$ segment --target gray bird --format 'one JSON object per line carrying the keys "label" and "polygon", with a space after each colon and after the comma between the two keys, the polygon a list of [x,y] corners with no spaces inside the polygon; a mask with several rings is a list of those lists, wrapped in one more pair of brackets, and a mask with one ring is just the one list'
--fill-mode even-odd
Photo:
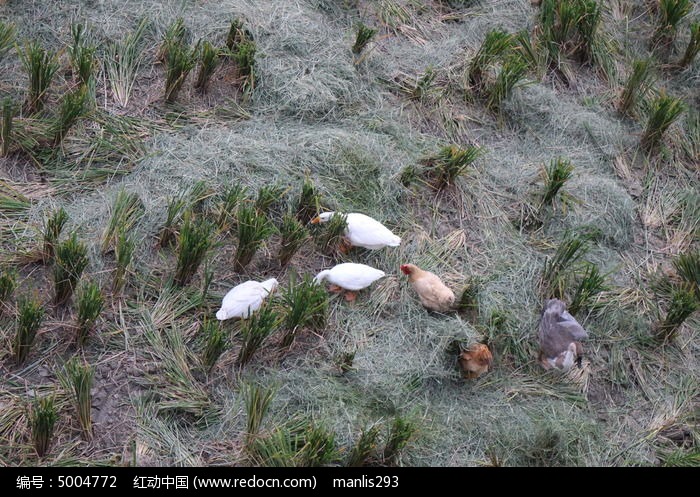
{"label": "gray bird", "polygon": [[583,349],[580,341],[586,339],[588,335],[584,328],[577,322],[575,318],[566,311],[566,304],[559,299],[551,299],[546,302],[540,325],[538,336],[540,343],[540,351],[539,360],[541,365],[546,369],[556,368],[567,372],[582,355]]}

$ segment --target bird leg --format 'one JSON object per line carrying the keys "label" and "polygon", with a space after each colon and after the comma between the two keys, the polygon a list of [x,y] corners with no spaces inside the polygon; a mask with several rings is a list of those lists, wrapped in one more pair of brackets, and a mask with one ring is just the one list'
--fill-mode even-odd
{"label": "bird leg", "polygon": [[347,237],[343,236],[339,242],[338,251],[344,255],[348,255],[347,254],[350,250],[352,246],[350,242]]}
{"label": "bird leg", "polygon": [[329,286],[329,291],[333,293],[341,293],[343,289],[339,286],[332,284],[330,285]]}
{"label": "bird leg", "polygon": [[354,302],[356,299],[356,293],[351,291],[347,291],[345,294],[345,300],[349,302]]}

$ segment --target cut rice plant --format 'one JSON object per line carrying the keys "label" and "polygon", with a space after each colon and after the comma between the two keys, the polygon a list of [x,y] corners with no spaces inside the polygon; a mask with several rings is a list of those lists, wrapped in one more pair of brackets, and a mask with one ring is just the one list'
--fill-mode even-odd
{"label": "cut rice plant", "polygon": [[221,355],[225,350],[227,346],[227,334],[217,321],[205,319],[200,326],[200,335],[203,336],[205,344],[202,354],[201,361],[205,371],[210,373]]}
{"label": "cut rice plant", "polygon": [[270,304],[264,304],[261,308],[248,319],[243,322],[241,329],[242,344],[236,362],[241,369],[246,365],[268,337],[277,329],[281,321],[279,314],[273,308]]}
{"label": "cut rice plant", "polygon": [[259,188],[255,204],[256,209],[263,215],[268,215],[271,208],[274,204],[280,200],[285,191],[285,188],[278,185],[265,185]]}
{"label": "cut rice plant", "polygon": [[592,63],[597,58],[595,52],[597,48],[598,32],[601,21],[601,9],[597,0],[578,0],[578,11],[576,14],[576,26],[580,39],[578,46],[575,50],[580,60],[585,63]]}
{"label": "cut rice plant", "polygon": [[632,65],[632,71],[625,84],[618,106],[618,111],[623,115],[630,116],[634,115],[636,108],[651,88],[653,84],[653,78],[651,68],[651,59],[642,59],[640,60],[635,60]]}
{"label": "cut rice plant", "polygon": [[514,55],[506,58],[496,79],[487,89],[488,96],[486,105],[491,111],[500,112],[501,106],[511,95],[514,88],[521,83],[528,69],[527,62],[520,56]]}
{"label": "cut rice plant", "polygon": [[43,306],[39,302],[25,298],[20,298],[18,308],[18,314],[16,324],[16,334],[14,344],[14,357],[17,365],[22,365],[25,361],[30,352],[36,338],[36,334],[42,323],[44,318],[44,311]]}
{"label": "cut rice plant", "polygon": [[538,41],[533,40],[528,30],[520,30],[514,37],[514,48],[516,52],[526,63],[529,69],[535,73],[540,80],[543,76],[546,69],[547,59],[547,54],[542,50]]}
{"label": "cut rice plant", "polygon": [[41,458],[48,452],[53,437],[55,424],[58,418],[58,410],[55,404],[53,396],[48,396],[39,399],[35,399],[31,412],[31,428],[32,438],[38,457]]}
{"label": "cut rice plant", "polygon": [[104,298],[97,283],[87,282],[81,285],[76,297],[77,305],[77,344],[82,347],[86,343],[87,339],[95,324],[103,308],[104,302]]}
{"label": "cut rice plant", "polygon": [[64,96],[61,102],[59,112],[56,121],[53,125],[53,130],[54,138],[53,140],[54,146],[58,146],[63,140],[67,133],[79,118],[83,115],[87,100],[88,90],[86,86],[80,86],[80,87]]}
{"label": "cut rice plant", "polygon": [[401,452],[409,442],[415,433],[416,429],[414,424],[400,416],[396,416],[392,424],[383,452],[383,460],[385,465],[395,465]]}
{"label": "cut rice plant", "polygon": [[126,281],[126,277],[132,263],[135,244],[130,235],[123,231],[119,233],[115,246],[115,257],[116,263],[112,283],[112,289],[113,293],[118,294],[122,292]]}
{"label": "cut rice plant", "polygon": [[242,86],[245,91],[252,91],[255,87],[255,66],[256,44],[252,41],[243,41],[235,47],[233,54],[233,58],[236,63],[239,73],[243,80]]}
{"label": "cut rice plant", "polygon": [[166,220],[159,233],[158,238],[160,247],[166,247],[172,245],[176,239],[179,231],[179,226],[182,219],[182,215],[186,209],[188,202],[186,192],[182,191],[177,195],[172,197],[168,203]]}
{"label": "cut rice plant", "polygon": [[309,275],[305,275],[302,280],[297,282],[295,276],[291,274],[288,286],[282,294],[281,299],[282,305],[285,310],[283,325],[284,333],[280,346],[284,348],[291,346],[297,333],[305,327],[311,327],[317,330],[322,329],[325,324],[328,310],[328,295],[322,286],[315,284],[313,280]]}
{"label": "cut rice plant", "polygon": [[187,77],[196,64],[199,50],[199,45],[191,48],[186,44],[180,41],[173,41],[166,40],[167,46],[167,50],[165,55],[166,75],[164,98],[166,103],[173,103],[176,99]]}
{"label": "cut rice plant", "polygon": [[75,357],[65,363],[63,374],[61,376],[61,380],[65,389],[71,392],[74,404],[84,436],[89,441],[92,437],[92,419],[91,415],[92,403],[91,392],[94,374],[94,369],[88,364],[81,361]]}
{"label": "cut rice plant", "polygon": [[568,310],[573,315],[577,315],[581,310],[590,308],[596,296],[607,289],[605,282],[605,275],[600,274],[598,267],[593,264],[588,264],[572,297]]}
{"label": "cut rice plant", "polygon": [[11,98],[8,97],[3,99],[2,106],[2,121],[0,121],[0,157],[5,157],[10,153],[13,143],[13,128],[14,108],[14,104]]}
{"label": "cut rice plant", "polygon": [[409,97],[414,100],[421,101],[423,100],[431,94],[437,74],[431,65],[425,71],[408,90]]}
{"label": "cut rice plant", "polygon": [[494,65],[497,60],[513,46],[513,35],[501,30],[493,30],[488,32],[473,60],[471,62],[468,69],[468,83],[473,92],[479,93],[484,89],[485,81],[485,74],[488,69]]}
{"label": "cut rice plant", "polygon": [[11,24],[0,21],[0,61],[12,46],[14,42],[15,34],[15,26]]}
{"label": "cut rice plant", "polygon": [[320,209],[320,196],[317,192],[314,184],[310,178],[306,177],[302,185],[300,195],[297,203],[296,212],[297,219],[304,224],[308,223],[317,216]]}
{"label": "cut rice plant", "polygon": [[347,467],[364,467],[376,464],[378,443],[379,443],[380,425],[376,424],[368,428],[363,429],[358,439],[349,454],[346,464]]}
{"label": "cut rice plant", "polygon": [[479,312],[479,296],[481,289],[481,280],[477,277],[471,277],[467,283],[461,295],[456,307],[460,312],[464,313],[471,322],[476,322]]}
{"label": "cut rice plant", "polygon": [[106,51],[105,68],[106,76],[109,81],[114,100],[122,107],[126,107],[129,103],[136,79],[137,73],[144,58],[144,51],[142,42],[148,23],[147,19],[142,19],[136,29],[125,37],[122,42],[109,44]]}
{"label": "cut rice plant", "polygon": [[72,44],[68,48],[72,68],[74,76],[83,86],[89,87],[93,80],[96,63],[95,54],[96,48],[89,43],[87,33],[84,25],[80,23],[74,23],[71,26]]}
{"label": "cut rice plant", "polygon": [[240,205],[237,211],[237,222],[238,244],[234,260],[234,270],[241,273],[251,261],[256,252],[261,246],[275,231],[275,227],[266,216],[260,214],[255,207],[247,205]]}
{"label": "cut rice plant", "polygon": [[204,41],[201,45],[201,50],[199,56],[199,66],[197,76],[194,87],[206,93],[211,78],[219,63],[219,52],[209,41]]}
{"label": "cut rice plant", "polygon": [[547,205],[552,207],[560,190],[564,185],[572,176],[574,167],[569,160],[559,157],[551,161],[549,166],[543,169],[543,175],[544,181],[541,204],[542,206]]}
{"label": "cut rice plant", "polygon": [[425,161],[426,166],[425,173],[428,178],[436,189],[441,190],[454,184],[457,178],[466,173],[467,170],[484,152],[482,148],[474,146],[470,146],[463,149],[456,145],[444,146],[435,156],[433,156]]}
{"label": "cut rice plant", "polygon": [[112,205],[110,220],[102,235],[101,249],[103,254],[112,249],[115,242],[120,233],[130,231],[143,216],[145,209],[143,203],[137,193],[129,193],[123,188],[118,192]]}
{"label": "cut rice plant", "polygon": [[352,52],[358,56],[366,46],[376,34],[377,30],[369,27],[363,24],[364,23],[359,23],[357,27],[357,31],[354,44],[353,43]]}
{"label": "cut rice plant", "polygon": [[690,24],[690,39],[688,45],[679,64],[682,69],[691,65],[700,51],[700,22],[696,22]]}
{"label": "cut rice plant", "polygon": [[43,243],[42,258],[44,263],[47,264],[53,261],[55,252],[55,248],[57,244],[61,233],[68,219],[68,215],[62,207],[51,213],[49,217],[44,218],[43,233]]}
{"label": "cut rice plant", "polygon": [[216,224],[220,231],[228,231],[232,229],[236,226],[236,217],[237,209],[242,202],[247,198],[247,187],[237,184],[226,188],[217,201],[214,208],[214,213],[217,219]]}
{"label": "cut rice plant", "polygon": [[674,41],[681,21],[689,14],[692,9],[692,5],[691,0],[659,0],[658,5],[658,15],[657,26],[652,38],[652,44],[670,45]]}
{"label": "cut rice plant", "polygon": [[679,117],[685,111],[685,106],[681,99],[674,98],[662,93],[652,104],[651,110],[645,130],[641,138],[641,144],[642,148],[648,151],[652,151],[658,148],[662,141],[664,135],[668,129]]}
{"label": "cut rice plant", "polygon": [[292,258],[301,247],[309,239],[310,234],[307,228],[295,217],[291,214],[286,214],[282,219],[281,224],[279,229],[281,238],[280,247],[278,255],[278,259],[281,267],[286,267]]}
{"label": "cut rice plant", "polygon": [[270,434],[254,439],[249,450],[249,454],[253,463],[258,466],[275,467],[321,467],[337,461],[339,454],[336,445],[334,434],[323,427],[317,425],[310,419],[300,416],[294,416],[284,424],[274,428]]}
{"label": "cut rice plant", "polygon": [[27,106],[28,113],[33,113],[41,111],[45,100],[46,94],[55,74],[59,67],[58,56],[53,53],[47,52],[39,42],[34,41],[25,43],[24,48],[19,51],[20,59],[25,70],[28,74],[29,80],[29,84]]}
{"label": "cut rice plant", "polygon": [[56,247],[55,261],[53,270],[55,294],[54,295],[54,304],[58,306],[65,304],[70,299],[84,270],[88,266],[87,246],[78,240],[76,233],[72,233],[68,239]]}
{"label": "cut rice plant", "polygon": [[570,271],[574,265],[584,256],[588,249],[586,240],[576,236],[569,236],[562,241],[557,248],[553,256],[547,258],[545,262],[542,275],[540,281],[540,287],[544,298],[556,298],[560,299],[564,298],[565,289],[570,276]]}
{"label": "cut rice plant", "polygon": [[252,35],[243,27],[243,23],[240,19],[235,19],[231,21],[226,41],[226,46],[230,52],[234,52],[237,46],[241,43],[247,40],[252,40]]}
{"label": "cut rice plant", "polygon": [[241,386],[242,395],[244,400],[246,413],[246,423],[245,446],[249,451],[252,447],[252,443],[258,436],[262,422],[268,411],[277,389],[273,386],[268,387],[259,384],[251,383],[243,383]]}
{"label": "cut rice plant", "polygon": [[677,273],[686,285],[694,291],[700,300],[700,250],[695,250],[680,255],[673,260],[673,265]]}
{"label": "cut rice plant", "polygon": [[11,270],[3,269],[0,273],[0,306],[7,304],[9,300],[12,296],[17,286],[17,278],[18,276],[16,272]]}
{"label": "cut rice plant", "polygon": [[692,289],[687,286],[683,286],[678,288],[673,292],[669,309],[665,319],[661,322],[657,323],[655,330],[656,338],[664,342],[668,342],[672,340],[680,327],[690,315],[700,307],[700,302]]}
{"label": "cut rice plant", "polygon": [[331,217],[329,221],[325,223],[319,223],[317,226],[316,236],[317,242],[322,251],[327,254],[332,256],[336,255],[346,247],[345,234],[347,230],[347,215],[337,213]]}
{"label": "cut rice plant", "polygon": [[159,62],[167,61],[168,51],[173,45],[184,45],[188,43],[188,30],[184,22],[184,18],[178,17],[175,21],[168,26],[163,36],[163,40],[159,48],[156,58]]}
{"label": "cut rice plant", "polygon": [[197,271],[212,244],[211,236],[213,231],[213,227],[209,222],[193,217],[191,211],[187,211],[184,215],[183,225],[179,237],[177,266],[174,278],[176,285],[181,286],[187,285]]}

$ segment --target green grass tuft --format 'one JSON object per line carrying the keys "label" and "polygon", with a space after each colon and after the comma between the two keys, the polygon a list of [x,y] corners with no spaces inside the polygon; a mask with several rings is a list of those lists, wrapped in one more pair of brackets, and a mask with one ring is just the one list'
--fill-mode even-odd
{"label": "green grass tuft", "polygon": [[217,321],[209,320],[205,319],[201,324],[199,333],[203,336],[205,344],[202,354],[201,361],[204,368],[207,374],[211,372],[222,353],[226,350],[227,344],[227,334],[222,328]]}
{"label": "green grass tuft", "polygon": [[86,342],[103,308],[104,302],[104,298],[97,283],[87,282],[82,284],[77,294],[76,300],[77,314],[77,344],[82,347]]}
{"label": "green grass tuft", "polygon": [[569,160],[561,158],[556,158],[550,162],[550,165],[544,169],[544,184],[541,196],[541,206],[548,205],[552,207],[560,190],[564,185],[572,176],[574,167]]}
{"label": "green grass tuft", "polygon": [[58,116],[53,126],[54,139],[53,140],[54,146],[58,146],[63,140],[69,130],[83,114],[86,106],[88,91],[87,86],[81,86],[72,92],[65,95],[61,102]]}
{"label": "green grass tuft", "polygon": [[135,245],[134,241],[128,233],[122,231],[119,234],[115,246],[115,257],[116,263],[112,283],[112,289],[113,293],[117,294],[121,293],[124,288],[127,278],[128,272],[132,264]]}
{"label": "green grass tuft", "polygon": [[566,287],[571,275],[571,270],[575,263],[583,257],[588,250],[587,241],[576,236],[570,236],[561,241],[553,256],[546,259],[540,281],[540,289],[544,298],[556,298],[563,299],[565,294]]}
{"label": "green grass tuft", "polygon": [[276,231],[274,226],[265,215],[261,215],[255,207],[243,204],[237,209],[237,220],[238,244],[234,260],[234,270],[241,273],[251,261],[254,255],[264,242]]}
{"label": "green grass tuft", "polygon": [[658,148],[662,141],[664,135],[670,126],[678,119],[686,108],[681,99],[677,99],[666,95],[662,93],[653,103],[646,127],[641,138],[641,147],[647,151],[652,151]]}
{"label": "green grass tuft", "polygon": [[216,202],[213,210],[217,220],[216,225],[220,231],[229,231],[236,227],[236,213],[239,206],[247,197],[247,187],[238,184],[226,188]]}
{"label": "green grass tuft", "polygon": [[38,302],[24,298],[19,300],[18,314],[16,324],[16,334],[14,344],[14,352],[15,362],[19,365],[23,364],[30,352],[36,338],[36,334],[42,323],[44,318],[44,310],[42,305]]}
{"label": "green grass tuft", "polygon": [[236,362],[241,369],[251,360],[253,356],[271,334],[277,330],[281,320],[279,315],[269,303],[264,305],[248,319],[243,322],[241,329],[242,344]]}
{"label": "green grass tuft", "polygon": [[700,22],[695,22],[690,24],[690,39],[688,45],[680,62],[679,65],[684,68],[691,65],[700,51]]}
{"label": "green grass tuft", "polygon": [[496,61],[512,47],[513,43],[513,35],[501,30],[493,30],[488,32],[474,58],[471,62],[468,69],[468,83],[471,89],[476,93],[481,93],[485,87],[485,79],[486,71],[494,65]]}
{"label": "green grass tuft", "polygon": [[179,286],[187,285],[198,269],[212,244],[212,239],[213,227],[209,222],[193,217],[191,211],[187,211],[184,215],[183,225],[180,234],[178,246],[178,251],[177,266],[174,278],[175,283]]}
{"label": "green grass tuft", "polygon": [[2,100],[2,121],[0,121],[0,157],[5,157],[10,153],[13,143],[13,134],[14,104],[11,98],[7,97]]}
{"label": "green grass tuft", "polygon": [[652,63],[650,59],[643,59],[641,60],[635,60],[632,65],[632,71],[625,84],[618,106],[618,110],[620,114],[630,116],[634,115],[637,107],[652,86],[653,82],[653,77],[651,69]]}
{"label": "green grass tuft", "polygon": [[292,258],[305,242],[310,238],[310,234],[307,228],[295,217],[291,214],[286,214],[282,219],[279,230],[281,238],[280,247],[278,254],[278,258],[281,267],[286,267]]}
{"label": "green grass tuft", "polygon": [[378,30],[368,27],[362,23],[358,23],[355,41],[352,47],[352,52],[358,56],[366,46],[376,34]]}
{"label": "green grass tuft", "polygon": [[29,81],[27,104],[27,109],[29,113],[34,113],[42,110],[47,92],[56,73],[59,67],[58,59],[58,55],[46,51],[42,45],[38,42],[33,41],[25,43],[24,48],[19,51],[20,59],[26,72],[28,73]]}
{"label": "green grass tuft", "polygon": [[38,457],[42,458],[48,451],[53,437],[55,424],[58,418],[58,410],[54,402],[53,396],[40,398],[35,400],[31,412],[31,428],[32,438]]}
{"label": "green grass tuft", "polygon": [[338,213],[332,216],[328,222],[319,224],[315,234],[318,244],[322,251],[328,255],[335,256],[341,249],[344,243],[345,237],[345,233],[347,229],[347,215]]}
{"label": "green grass tuft", "polygon": [[118,43],[114,42],[108,45],[105,60],[105,72],[111,88],[114,100],[122,107],[126,107],[130,101],[139,68],[144,58],[144,50],[142,43],[148,23],[147,19],[142,19],[136,29],[125,37],[123,41]]}
{"label": "green grass tuft", "polygon": [[358,439],[353,446],[349,454],[346,464],[347,467],[364,467],[376,464],[376,455],[379,442],[380,429],[380,425],[376,424],[368,428],[363,429]]}
{"label": "green grass tuft", "polygon": [[0,21],[0,61],[12,46],[14,42],[15,36],[15,26],[11,24]]}
{"label": "green grass tuft", "polygon": [[659,0],[658,5],[658,13],[657,26],[652,37],[652,44],[657,44],[668,45],[672,44],[675,39],[681,21],[689,14],[692,9],[692,5],[691,0]]}
{"label": "green grass tuft", "polygon": [[488,95],[486,104],[489,109],[495,112],[500,112],[501,106],[511,95],[514,88],[521,83],[527,72],[528,68],[527,61],[518,55],[514,55],[506,58],[496,79],[489,87],[487,91]]}
{"label": "green grass tuft", "polygon": [[112,213],[109,222],[102,235],[101,249],[103,254],[108,252],[113,246],[120,233],[129,231],[144,216],[144,205],[137,193],[128,193],[123,187],[117,194],[111,208]]}
{"label": "green grass tuft", "polygon": [[219,64],[219,52],[209,41],[205,41],[201,44],[201,48],[199,56],[199,66],[196,80],[194,84],[195,88],[205,92],[207,91],[210,79]]}
{"label": "green grass tuft", "polygon": [[242,87],[247,91],[252,91],[255,87],[256,76],[255,69],[256,43],[252,41],[243,41],[235,47],[233,54],[233,58],[238,68],[239,73],[243,80]]}
{"label": "green grass tuft", "polygon": [[247,40],[252,39],[248,32],[243,26],[243,22],[239,19],[235,19],[231,21],[226,41],[226,46],[230,52],[234,52],[237,46],[243,42]]}
{"label": "green grass tuft", "polygon": [[290,278],[288,286],[282,294],[281,301],[285,311],[283,324],[284,334],[281,343],[281,347],[290,347],[297,333],[305,327],[312,327],[317,330],[321,329],[325,325],[328,308],[328,295],[323,287],[314,283],[313,278],[309,275],[305,275],[302,280],[297,282],[293,274]]}
{"label": "green grass tuft", "polygon": [[1,269],[0,272],[0,305],[7,304],[9,300],[12,296],[17,286],[17,278],[18,276],[16,272],[5,269]]}
{"label": "green grass tuft", "polygon": [[697,295],[700,299],[700,250],[694,250],[680,255],[673,260],[673,264],[677,273],[680,277]]}
{"label": "green grass tuft", "polygon": [[52,212],[50,216],[44,218],[43,233],[43,241],[42,260],[46,264],[54,261],[55,249],[58,243],[60,235],[68,219],[68,215],[62,207],[57,210]]}
{"label": "green grass tuft", "polygon": [[665,342],[673,340],[678,329],[691,314],[700,307],[700,302],[694,291],[686,287],[681,287],[674,290],[671,300],[670,306],[665,319],[656,325],[655,332],[656,338]]}
{"label": "green grass tuft", "polygon": [[62,379],[65,388],[71,392],[74,404],[83,433],[87,440],[92,439],[92,419],[91,415],[92,403],[91,392],[94,374],[94,369],[88,364],[81,361],[75,357],[65,363]]}
{"label": "green grass tuft", "polygon": [[245,446],[249,451],[252,447],[252,443],[258,437],[262,423],[268,411],[277,389],[273,386],[267,387],[262,385],[250,383],[245,383],[241,385],[242,396],[244,400],[246,413],[246,423]]}
{"label": "green grass tuft", "polygon": [[285,192],[285,188],[278,185],[265,185],[260,188],[256,199],[255,206],[261,215],[269,215],[271,207],[276,203],[280,201]]}
{"label": "green grass tuft", "polygon": [[414,424],[400,416],[396,416],[392,424],[383,452],[383,460],[385,465],[395,465],[399,456],[411,439],[415,433],[416,429]]}
{"label": "green grass tuft", "polygon": [[[164,41],[165,51],[165,58],[166,74],[164,98],[167,103],[173,103],[176,99],[187,77],[196,64],[199,51],[199,46],[189,47],[183,36],[174,35],[169,37],[167,33]],[[175,22],[182,22],[182,18]]]}
{"label": "green grass tuft", "polygon": [[318,215],[320,208],[320,197],[313,182],[310,178],[306,177],[302,185],[298,201],[297,200],[296,213],[297,219],[304,224],[306,224]]}
{"label": "green grass tuft", "polygon": [[606,290],[605,279],[605,275],[601,275],[596,265],[588,264],[572,297],[568,310],[573,316],[577,315],[579,311],[590,307],[596,295]]}
{"label": "green grass tuft", "polygon": [[440,190],[453,185],[457,178],[465,174],[470,166],[485,152],[482,148],[471,146],[463,149],[456,145],[444,146],[435,156],[428,158],[425,162],[426,165],[425,174],[436,189]]}
{"label": "green grass tuft", "polygon": [[83,86],[89,87],[93,84],[96,61],[95,55],[96,49],[93,45],[88,45],[88,36],[84,25],[80,23],[75,23],[71,25],[72,44],[68,48],[71,64],[74,76]]}
{"label": "green grass tuft", "polygon": [[76,234],[72,233],[68,239],[56,247],[55,261],[53,270],[55,294],[54,297],[54,304],[58,306],[63,305],[70,299],[84,270],[88,264],[87,247],[83,243],[79,241]]}
{"label": "green grass tuft", "polygon": [[334,434],[310,420],[300,416],[295,416],[281,426],[276,427],[270,434],[254,439],[249,452],[254,465],[269,467],[319,467],[331,464],[337,460],[339,455],[336,445]]}

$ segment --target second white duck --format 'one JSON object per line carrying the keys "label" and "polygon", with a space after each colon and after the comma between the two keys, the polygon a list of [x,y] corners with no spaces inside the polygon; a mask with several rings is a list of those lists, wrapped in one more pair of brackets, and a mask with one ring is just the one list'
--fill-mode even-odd
{"label": "second white duck", "polygon": [[[395,235],[381,223],[370,217],[360,213],[348,213],[346,218],[347,222],[347,227],[345,231],[345,236],[348,242],[352,246],[356,246],[374,250],[386,247],[394,247],[399,246],[401,242],[401,238]],[[336,213],[332,211],[323,213],[311,220],[312,224],[324,223],[329,221]]]}
{"label": "second white duck", "polygon": [[277,288],[278,284],[277,279],[273,278],[262,282],[251,281],[247,281],[236,286],[225,295],[222,302],[221,309],[215,314],[218,320],[225,320],[235,318],[247,319],[256,311],[260,308],[265,298]]}
{"label": "second white duck", "polygon": [[356,296],[355,292],[369,287],[372,283],[387,275],[382,271],[363,264],[353,263],[341,263],[328,270],[321,271],[314,279],[317,284],[325,280],[332,284],[331,291],[337,292],[341,289],[346,290],[345,297],[348,301],[354,301]]}

